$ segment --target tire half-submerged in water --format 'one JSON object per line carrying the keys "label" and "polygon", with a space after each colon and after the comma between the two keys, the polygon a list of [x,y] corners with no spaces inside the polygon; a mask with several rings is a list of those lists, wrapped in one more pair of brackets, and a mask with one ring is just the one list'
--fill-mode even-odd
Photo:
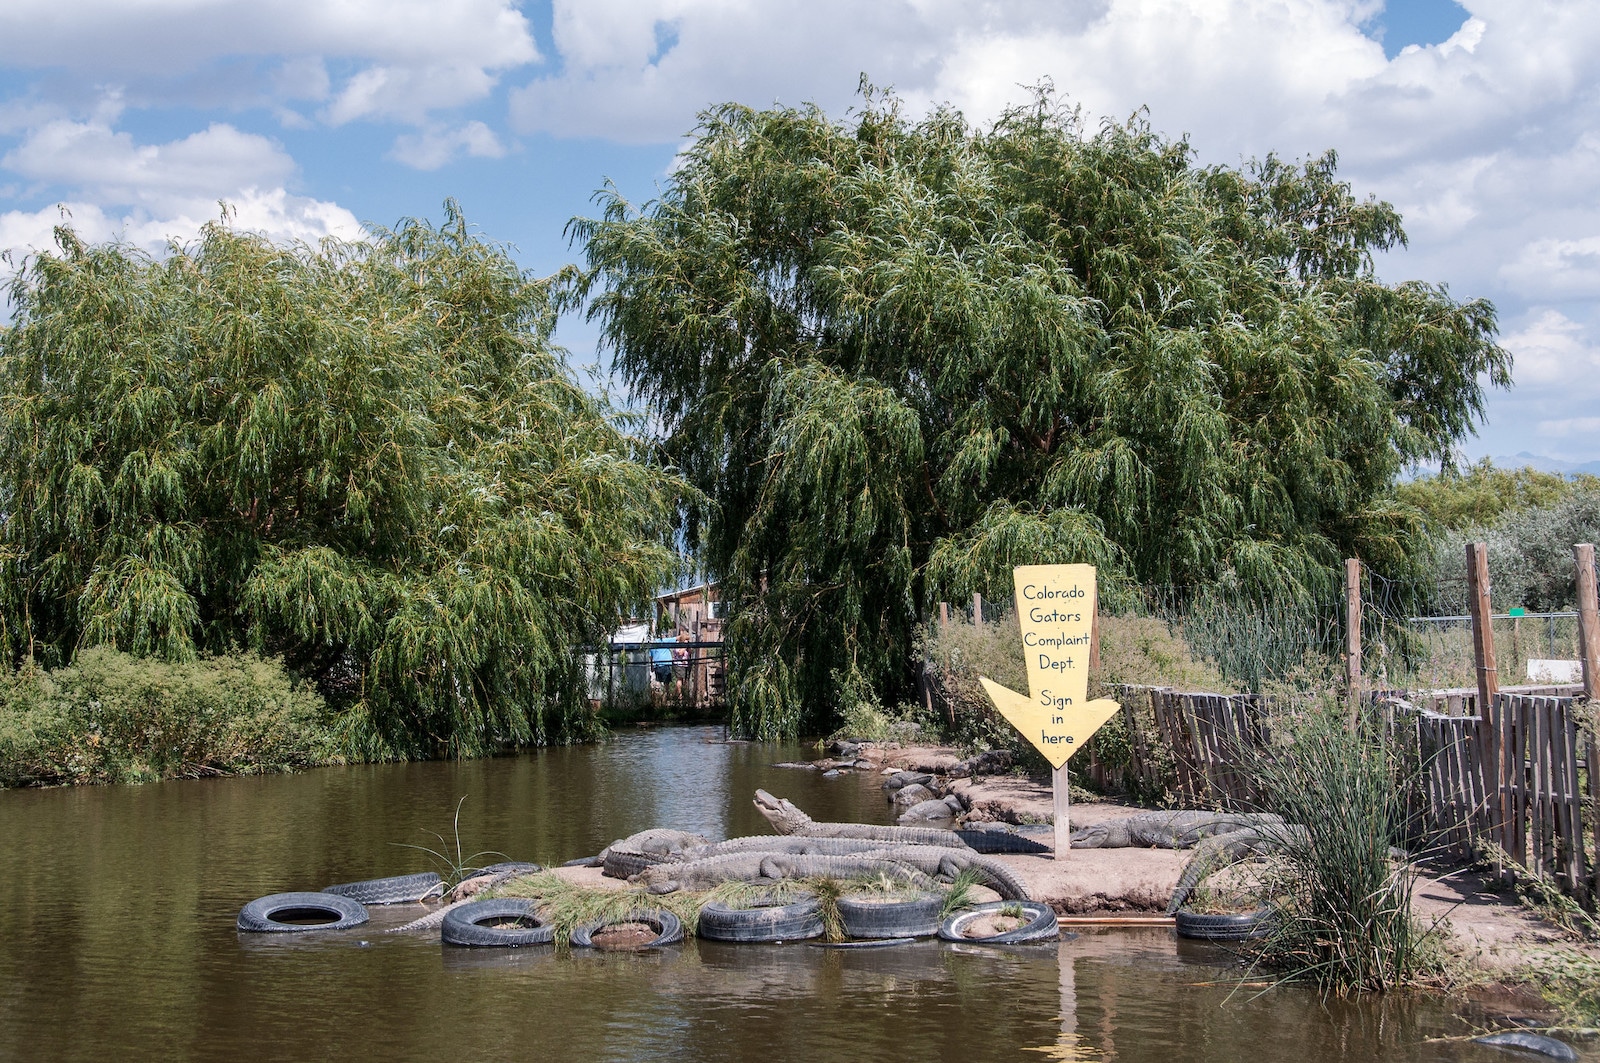
{"label": "tire half-submerged in water", "polygon": [[622,916],[591,921],[573,931],[569,943],[576,948],[600,948],[593,940],[595,934],[608,927],[629,923],[639,923],[650,927],[657,935],[654,940],[636,947],[643,949],[651,949],[679,943],[683,940],[684,932],[681,922],[676,915],[663,909],[636,909]]}
{"label": "tire half-submerged in water", "polygon": [[426,872],[416,874],[386,877],[332,885],[324,888],[323,892],[347,897],[367,905],[383,905],[399,903],[413,903],[443,891],[443,883],[440,875],[434,872]]}
{"label": "tire half-submerged in water", "polygon": [[944,899],[936,894],[918,894],[907,897],[879,897],[869,894],[843,895],[836,902],[846,935],[855,939],[868,939],[930,936],[939,933]]}
{"label": "tire half-submerged in water", "polygon": [[[948,941],[981,944],[1025,944],[1055,942],[1061,939],[1057,915],[1048,905],[1035,901],[998,901],[979,904],[952,915],[944,921],[939,930],[940,938]],[[1015,914],[1022,921],[1015,929],[991,935],[969,936],[964,932],[974,922],[986,916]]]}
{"label": "tire half-submerged in water", "polygon": [[741,907],[712,901],[701,909],[698,925],[698,936],[709,940],[729,942],[767,942],[805,940],[820,936],[824,929],[820,902],[814,897],[791,900],[774,897],[758,897]]}
{"label": "tire half-submerged in water", "polygon": [[467,903],[448,911],[441,925],[441,940],[447,944],[472,947],[515,947],[551,944],[554,940],[554,927],[537,919],[537,901],[521,898],[501,898]]}
{"label": "tire half-submerged in water", "polygon": [[366,908],[360,903],[347,897],[323,892],[290,892],[270,895],[253,900],[241,909],[235,924],[240,931],[256,933],[288,933],[345,929],[365,924],[370,919]]}
{"label": "tire half-submerged in water", "polygon": [[1251,912],[1224,914],[1203,914],[1181,909],[1175,913],[1176,932],[1179,936],[1192,939],[1219,941],[1244,940],[1264,937],[1271,933],[1274,923],[1274,914],[1271,908],[1263,908]]}

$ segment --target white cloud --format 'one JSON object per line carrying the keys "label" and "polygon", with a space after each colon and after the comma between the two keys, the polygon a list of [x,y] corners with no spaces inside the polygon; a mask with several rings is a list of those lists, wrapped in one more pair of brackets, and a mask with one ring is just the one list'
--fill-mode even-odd
{"label": "white cloud", "polygon": [[499,158],[504,156],[505,148],[491,129],[481,121],[471,121],[458,128],[430,128],[415,134],[406,134],[397,138],[389,157],[421,170],[433,170],[445,165],[461,153],[477,158]]}
{"label": "white cloud", "polygon": [[1503,336],[1501,342],[1514,356],[1520,387],[1528,391],[1555,388],[1577,387],[1587,396],[1600,397],[1600,347],[1581,324],[1555,309],[1542,309],[1522,327]]}
{"label": "white cloud", "polygon": [[1517,290],[1530,296],[1559,297],[1590,299],[1600,298],[1600,236],[1589,236],[1576,239],[1541,238],[1526,245],[1516,259],[1501,267],[1500,273]]}
{"label": "white cloud", "polygon": [[[219,218],[220,208],[215,201],[194,200],[171,214],[158,217],[137,209],[126,213],[109,212],[95,203],[69,202],[32,212],[16,210],[0,213],[0,250],[10,251],[15,259],[29,252],[54,250],[54,230],[59,224],[68,226],[87,242],[123,241],[157,254],[171,242],[182,243],[194,238],[204,224]],[[349,240],[359,238],[364,230],[355,217],[337,204],[289,194],[281,188],[264,191],[248,187],[227,198],[231,225],[238,230],[262,233],[276,240],[315,243],[328,236]]]}
{"label": "white cloud", "polygon": [[294,161],[269,139],[218,123],[190,136],[163,144],[136,144],[131,135],[100,123],[57,120],[30,131],[18,146],[0,158],[0,165],[30,180],[83,192],[96,203],[141,204],[161,210],[202,197],[216,198],[249,187],[269,186],[287,180],[295,170]]}
{"label": "white cloud", "polygon": [[1536,427],[1539,435],[1557,438],[1566,438],[1578,435],[1600,435],[1600,417],[1577,417],[1558,420],[1543,421]]}
{"label": "white cloud", "polygon": [[[1514,355],[1517,388],[1497,401],[1491,426],[1484,432],[1485,452],[1512,453],[1539,446],[1551,457],[1584,461],[1600,456],[1600,419],[1593,414],[1600,405],[1600,333],[1593,315],[1585,322],[1552,307],[1535,307],[1507,329],[1500,342]],[[1538,436],[1544,443],[1536,446],[1529,436]]]}
{"label": "white cloud", "polygon": [[[336,121],[375,116],[417,122],[428,112],[485,97],[503,71],[541,59],[529,26],[514,0],[256,0],[9,0],[0,7],[0,66],[38,70],[63,70],[90,85],[124,85],[142,101],[204,100],[211,106],[224,96],[320,99],[335,97],[328,114]],[[354,67],[340,85],[329,75],[326,59]]]}
{"label": "white cloud", "polygon": [[316,241],[328,235],[355,239],[363,231],[355,216],[338,204],[290,193],[284,185],[294,176],[295,163],[279,145],[222,123],[165,144],[143,144],[103,123],[55,120],[29,132],[0,162],[1,166],[44,188],[64,192],[60,206],[0,213],[0,249],[46,250],[53,246],[52,228],[65,222],[91,243],[118,238],[156,253],[170,241],[190,240],[203,224],[220,216],[220,202],[227,202],[234,227],[266,234],[276,239]]}

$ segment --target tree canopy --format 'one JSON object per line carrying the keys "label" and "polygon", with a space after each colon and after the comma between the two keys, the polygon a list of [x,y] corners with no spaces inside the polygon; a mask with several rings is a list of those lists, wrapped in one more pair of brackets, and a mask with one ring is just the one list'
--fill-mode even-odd
{"label": "tree canopy", "polygon": [[15,325],[0,334],[0,509],[0,638],[10,659],[65,664],[79,647],[101,644],[178,662],[246,646],[281,657],[349,712],[350,736],[365,756],[465,754],[581,733],[587,720],[575,648],[602,639],[677,570],[672,520],[681,503],[682,481],[655,462],[616,412],[582,388],[551,341],[551,282],[525,276],[503,248],[475,236],[451,205],[444,227],[413,220],[361,242],[282,247],[217,223],[158,261],[124,245],[85,246],[69,228],[58,231],[59,252],[32,256],[11,284]]}
{"label": "tree canopy", "polygon": [[1372,256],[1405,241],[1398,213],[1337,181],[1333,153],[1296,166],[1272,157],[1241,169],[1196,166],[1188,142],[1159,137],[1142,117],[1089,132],[1047,92],[981,130],[947,109],[912,122],[894,98],[868,94],[861,110],[840,122],[814,108],[755,110],[729,104],[706,113],[661,196],[638,211],[606,189],[600,217],[572,223],[589,263],[582,288],[628,383],[659,419],[661,445],[707,502],[688,508],[686,533],[730,600],[730,689],[739,725],[763,735],[823,721],[841,697],[896,698],[907,691],[913,630],[932,601],[980,590],[1008,597],[1012,563],[1094,561],[1110,576],[1184,585],[1225,578],[1301,592],[1324,584],[1342,556],[1357,555],[1390,572],[1416,561],[1421,516],[1391,492],[1399,468],[1448,453],[1482,412],[1483,380],[1507,386],[1511,359],[1495,342],[1495,310],[1485,301],[1456,302],[1441,285],[1378,281]]}

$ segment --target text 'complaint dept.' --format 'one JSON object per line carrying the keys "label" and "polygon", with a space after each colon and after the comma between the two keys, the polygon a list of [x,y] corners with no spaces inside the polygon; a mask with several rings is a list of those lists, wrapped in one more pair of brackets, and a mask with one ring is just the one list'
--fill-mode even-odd
{"label": "text 'complaint dept.'", "polygon": [[[1066,624],[1081,625],[1084,621],[1083,610],[1068,611],[1074,603],[1081,605],[1087,596],[1078,584],[1064,590],[1045,585],[1026,584],[1022,590],[1030,625]],[[1022,636],[1026,651],[1037,655],[1037,667],[1044,672],[1064,673],[1081,667],[1079,661],[1067,651],[1080,646],[1079,658],[1092,640],[1089,633],[1069,634],[1065,631],[1049,634],[1027,629]],[[1042,688],[1039,704],[1046,709],[1069,707],[1075,703],[1073,697]],[[1058,741],[1073,742],[1072,736],[1040,735],[1045,742],[1053,744]],[[1052,715],[1051,724],[1064,724],[1064,717]]]}

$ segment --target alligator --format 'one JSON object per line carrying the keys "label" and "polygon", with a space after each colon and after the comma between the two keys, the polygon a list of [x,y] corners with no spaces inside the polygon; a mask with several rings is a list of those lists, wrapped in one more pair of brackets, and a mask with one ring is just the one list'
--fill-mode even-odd
{"label": "alligator", "polygon": [[968,850],[913,844],[895,846],[860,854],[864,858],[892,860],[903,865],[908,865],[930,876],[951,880],[963,871],[973,871],[981,884],[995,890],[1005,900],[1030,900],[1026,888],[1010,869],[997,860]]}
{"label": "alligator", "polygon": [[757,808],[780,835],[866,839],[893,845],[924,845],[967,850],[971,848],[954,831],[935,828],[889,826],[853,823],[831,823],[815,821],[787,799],[779,799],[764,790],[757,789],[754,801]]}
{"label": "alligator", "polygon": [[895,845],[846,854],[757,851],[734,851],[681,863],[664,862],[648,867],[632,879],[656,892],[708,889],[724,881],[749,881],[817,875],[832,877],[867,877],[886,874],[896,877],[909,877],[916,885],[929,885],[934,877],[950,879],[968,869],[976,873],[980,883],[996,890],[1005,899],[1028,900],[1027,890],[1009,869],[998,862],[968,850],[922,845]]}
{"label": "alligator", "polygon": [[761,852],[806,855],[852,855],[870,850],[883,848],[885,843],[880,840],[860,838],[767,835],[735,838],[723,842],[687,848],[665,860],[651,862],[688,862],[735,853]]}
{"label": "alligator", "polygon": [[1303,843],[1307,835],[1303,827],[1284,824],[1280,818],[1276,823],[1251,826],[1204,838],[1194,846],[1194,853],[1181,872],[1167,909],[1168,914],[1175,914],[1188,900],[1201,881],[1213,872],[1248,858],[1278,851],[1292,843]]}
{"label": "alligator", "polygon": [[1069,839],[1073,848],[1145,847],[1179,849],[1192,848],[1204,838],[1254,828],[1283,827],[1283,818],[1273,814],[1225,812],[1202,810],[1171,810],[1136,814],[1085,827],[1074,832]]}
{"label": "alligator", "polygon": [[[1286,824],[1280,819],[1275,823],[1266,822],[1202,839],[1194,848],[1193,854],[1181,873],[1168,907],[1168,914],[1176,913],[1187,901],[1201,881],[1210,874],[1232,864],[1253,857],[1274,853],[1293,846],[1305,847],[1311,844],[1305,826]],[[1409,854],[1397,847],[1388,847],[1388,855],[1391,860],[1403,862],[1410,860]]]}
{"label": "alligator", "polygon": [[728,881],[770,881],[818,876],[835,878],[884,877],[901,880],[917,888],[932,889],[935,883],[928,875],[893,860],[873,858],[871,854],[823,855],[759,852],[736,852],[685,863],[665,863],[652,865],[631,880],[645,886],[653,893],[669,893],[678,890],[706,890]]}
{"label": "alligator", "polygon": [[414,932],[439,928],[448,912],[474,899],[481,893],[511,880],[532,873],[528,869],[539,870],[538,865],[509,863],[485,869],[480,873],[464,879],[449,892],[448,902],[419,918],[403,925],[387,928],[386,933]]}
{"label": "alligator", "polygon": [[667,858],[687,848],[708,844],[709,840],[700,834],[667,828],[653,828],[614,841],[596,856],[581,863],[590,866],[600,866],[609,877],[626,878],[636,873],[644,866]]}

